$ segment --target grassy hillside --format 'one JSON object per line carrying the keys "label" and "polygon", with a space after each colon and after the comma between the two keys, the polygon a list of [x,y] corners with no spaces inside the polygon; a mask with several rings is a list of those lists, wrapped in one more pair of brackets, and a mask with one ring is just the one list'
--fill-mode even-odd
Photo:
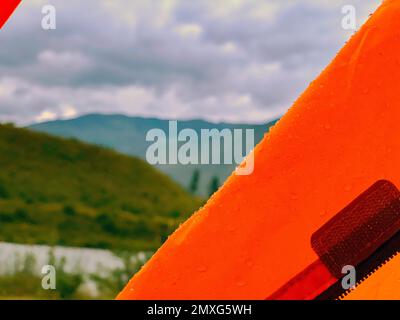
{"label": "grassy hillside", "polygon": [[182,188],[141,160],[120,154],[104,148],[89,145],[73,140],[67,140],[6,125],[0,125],[0,241],[57,245],[62,245],[134,250],[152,250],[158,247],[165,238],[182,220],[199,206],[199,201],[186,193]]}
{"label": "grassy hillside", "polygon": [[[126,154],[133,155],[144,159],[147,149],[151,142],[146,142],[146,134],[150,129],[159,128],[168,133],[168,120],[164,120],[153,118],[130,117],[122,115],[111,115],[91,114],[74,119],[54,121],[32,125],[32,129],[64,137],[73,137],[83,141],[112,148]],[[217,176],[222,183],[234,169],[236,165],[181,165],[162,165],[157,167],[166,173],[185,188],[189,186],[193,174],[195,170],[200,170],[200,176],[198,194],[202,196],[208,195],[208,186],[212,177]],[[269,129],[276,121],[261,125],[232,124],[226,123],[213,123],[201,120],[191,120],[189,121],[179,121],[178,128],[180,130],[187,128],[194,129],[199,135],[201,129],[254,129],[255,133],[255,142],[258,143]]]}

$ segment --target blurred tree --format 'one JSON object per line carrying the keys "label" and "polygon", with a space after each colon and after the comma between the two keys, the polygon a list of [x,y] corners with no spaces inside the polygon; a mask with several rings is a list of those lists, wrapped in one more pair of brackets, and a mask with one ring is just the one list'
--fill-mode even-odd
{"label": "blurred tree", "polygon": [[5,186],[4,187],[4,183],[0,180],[0,199],[7,199],[9,196],[9,194]]}
{"label": "blurred tree", "polygon": [[210,197],[217,191],[218,191],[220,184],[219,178],[217,176],[213,176],[210,182],[209,189],[209,193]]}
{"label": "blurred tree", "polygon": [[76,215],[76,211],[74,207],[70,205],[66,205],[66,207],[65,205],[63,211],[66,215],[70,216],[74,216]]}
{"label": "blurred tree", "polygon": [[137,257],[128,252],[115,252],[116,255],[118,255],[123,263],[122,267],[109,271],[106,277],[98,274],[100,273],[91,274],[90,276],[91,280],[95,281],[98,287],[103,294],[108,295],[109,298],[114,299],[117,294],[124,288],[127,282],[136,272],[140,270],[141,266],[150,258],[145,256],[143,260],[141,260]]}
{"label": "blurred tree", "polygon": [[200,177],[200,173],[198,169],[196,169],[193,173],[189,187],[189,191],[193,194],[195,194],[198,190],[199,183]]}

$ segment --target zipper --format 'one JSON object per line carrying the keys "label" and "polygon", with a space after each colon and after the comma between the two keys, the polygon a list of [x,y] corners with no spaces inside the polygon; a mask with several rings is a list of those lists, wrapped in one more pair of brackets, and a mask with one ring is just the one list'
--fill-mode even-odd
{"label": "zipper", "polygon": [[359,280],[354,287],[346,290],[342,286],[342,278],[337,280],[333,285],[317,297],[315,298],[318,300],[342,300],[360,285],[397,256],[400,252],[400,230],[392,238],[387,241],[382,245],[368,258],[355,267],[356,271],[356,276]]}
{"label": "zipper", "polygon": [[392,261],[400,252],[399,250],[382,263],[372,271],[365,276],[360,280],[358,281],[354,287],[347,290],[340,295],[334,300],[343,300],[352,292],[358,288],[361,284],[367,280],[386,265]]}

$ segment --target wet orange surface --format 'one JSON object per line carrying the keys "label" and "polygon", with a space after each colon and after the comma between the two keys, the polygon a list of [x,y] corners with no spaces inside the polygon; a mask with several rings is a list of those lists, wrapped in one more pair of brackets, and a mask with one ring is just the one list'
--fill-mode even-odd
{"label": "wet orange surface", "polygon": [[255,149],[255,172],[248,176],[231,176],[220,191],[200,210],[178,229],[147,264],[130,282],[118,298],[123,299],[264,299],[313,262],[318,258],[311,247],[310,238],[315,231],[356,197],[379,179],[388,179],[400,188],[400,0],[390,0],[385,2],[363,27],[340,52],[332,62]]}

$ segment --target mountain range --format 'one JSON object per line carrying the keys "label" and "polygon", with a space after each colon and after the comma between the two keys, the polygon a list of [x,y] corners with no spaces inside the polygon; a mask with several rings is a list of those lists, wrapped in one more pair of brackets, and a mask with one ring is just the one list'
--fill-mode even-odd
{"label": "mountain range", "polygon": [[[145,160],[146,152],[152,142],[146,141],[146,134],[152,129],[161,129],[168,134],[169,121],[155,118],[131,117],[123,115],[88,114],[74,119],[53,121],[40,123],[29,126],[30,129],[66,138],[74,138],[89,143],[110,148],[125,154],[135,156]],[[197,170],[199,174],[198,185],[195,191],[198,195],[205,197],[209,195],[210,182],[216,179],[220,184],[232,173],[236,166],[232,164],[221,164],[217,165],[209,164],[192,164],[188,165],[176,164],[156,165],[160,170],[187,189],[191,183],[194,174]],[[276,120],[262,125],[219,123],[214,123],[201,120],[187,120],[185,121],[178,121],[178,129],[193,129],[199,136],[202,129],[216,129],[220,131],[224,129],[234,130],[235,129],[254,129],[255,143],[259,142],[272,125],[276,124]]]}

